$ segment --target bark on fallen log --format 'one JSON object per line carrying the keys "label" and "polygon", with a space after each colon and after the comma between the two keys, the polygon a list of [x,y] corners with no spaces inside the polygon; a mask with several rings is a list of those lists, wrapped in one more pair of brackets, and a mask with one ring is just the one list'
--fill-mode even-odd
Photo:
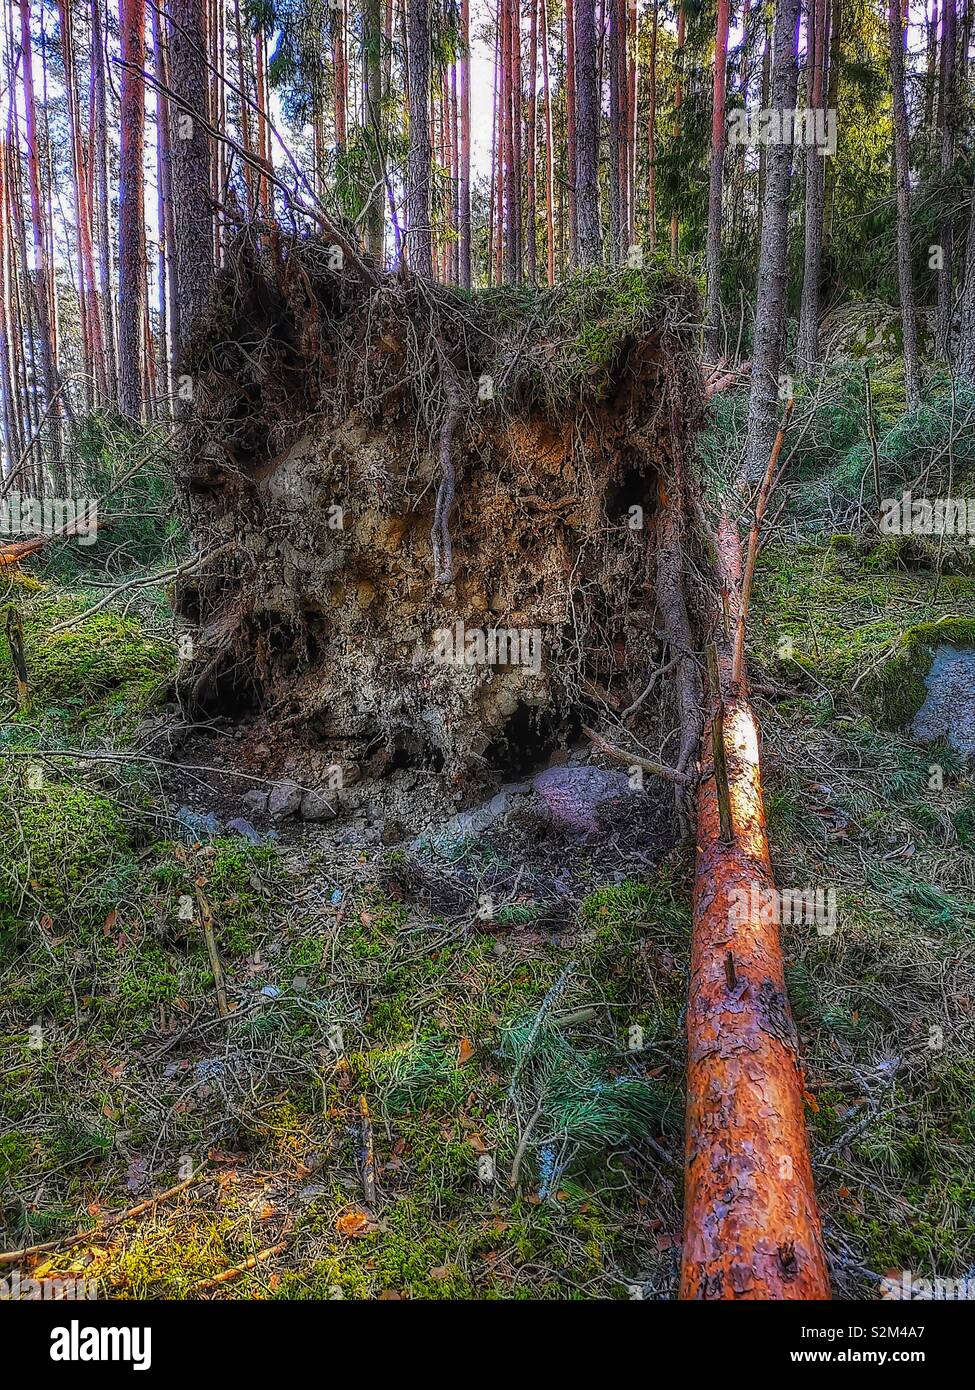
{"label": "bark on fallen log", "polygon": [[[727,632],[717,648],[732,829],[730,843],[722,838],[714,762],[703,765],[698,799],[697,846],[690,990],[687,1018],[688,1068],[685,1158],[685,1222],[680,1288],[680,1299],[827,1299],[830,1293],[803,1115],[803,1084],[796,1033],[786,992],[776,913],[767,910],[776,899],[762,799],[758,726],[748,698],[744,674],[733,689],[731,644]],[[737,529],[726,521],[717,539],[725,586],[735,599],[740,592],[741,552]],[[709,751],[717,702],[713,698],[701,748]]]}
{"label": "bark on fallen log", "polygon": [[[71,538],[79,533],[80,527],[78,522],[72,522],[67,525],[46,534],[29,537],[0,547],[0,569],[17,565],[34,555],[53,543]],[[113,525],[114,518],[98,519],[97,525],[89,519],[90,533],[108,530]]]}
{"label": "bark on fallen log", "polygon": [[0,547],[0,568],[16,565],[40,551],[48,541],[48,537],[34,537],[27,540]]}

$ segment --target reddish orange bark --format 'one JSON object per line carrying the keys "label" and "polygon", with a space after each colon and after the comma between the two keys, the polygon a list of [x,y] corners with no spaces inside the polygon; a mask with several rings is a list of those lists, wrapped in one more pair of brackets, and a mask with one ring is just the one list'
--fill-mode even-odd
{"label": "reddish orange bark", "polygon": [[[732,832],[730,843],[722,840],[714,768],[705,765],[698,795],[697,856],[688,1020],[688,1071],[685,1155],[685,1221],[680,1290],[681,1299],[815,1300],[831,1296],[804,1124],[802,1077],[775,915],[761,908],[772,903],[774,886],[762,800],[758,726],[743,683],[731,689],[731,645],[726,639],[719,650]],[[735,595],[741,580],[741,551],[737,530],[726,521],[717,539],[728,585]],[[711,748],[711,720],[701,747]]]}
{"label": "reddish orange bark", "polygon": [[0,547],[0,567],[13,566],[41,550],[46,542],[46,537],[36,537],[20,542],[12,543],[6,546]]}

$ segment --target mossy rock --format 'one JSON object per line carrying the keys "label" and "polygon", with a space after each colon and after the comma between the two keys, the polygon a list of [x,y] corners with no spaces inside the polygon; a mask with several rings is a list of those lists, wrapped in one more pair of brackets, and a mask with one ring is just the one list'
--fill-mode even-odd
{"label": "mossy rock", "polygon": [[919,624],[904,632],[892,657],[880,665],[863,681],[863,700],[868,713],[880,726],[895,729],[909,723],[924,702],[926,693],[925,678],[929,670],[937,647],[975,647],[975,618],[947,616],[936,621]]}

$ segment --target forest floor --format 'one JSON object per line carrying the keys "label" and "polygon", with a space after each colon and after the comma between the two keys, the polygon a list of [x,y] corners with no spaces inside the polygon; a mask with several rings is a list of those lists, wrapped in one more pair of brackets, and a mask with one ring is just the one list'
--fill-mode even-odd
{"label": "forest floor", "polygon": [[[680,1255],[685,1000],[693,849],[655,835],[561,848],[518,817],[516,788],[496,825],[459,834],[430,790],[414,783],[411,794],[440,832],[398,823],[391,801],[325,826],[282,822],[273,840],[243,800],[249,731],[220,724],[186,746],[177,712],[160,703],[177,663],[165,592],[147,590],[84,617],[105,590],[5,576],[0,599],[21,609],[32,684],[30,704],[17,713],[7,651],[0,636],[0,1030],[4,1051],[0,1119],[0,1193],[4,1246],[61,1242],[21,1262],[21,1277],[93,1279],[103,1298],[673,1298]],[[769,829],[779,886],[835,890],[835,930],[785,924],[782,936],[806,1068],[807,1118],[836,1294],[875,1298],[888,1271],[963,1276],[975,1263],[975,791],[962,759],[943,743],[923,747],[906,732],[934,641],[975,646],[975,579],[965,561],[933,568],[844,514],[840,528],[816,460],[815,483],[798,476],[761,554],[753,603],[749,656],[761,726]],[[202,926],[211,920],[224,965],[230,1014],[220,1017]],[[503,903],[487,927],[476,913],[484,889]],[[227,833],[226,820],[256,819],[255,834]],[[846,466],[856,441],[829,444]],[[363,1153],[371,1136],[376,1191]]]}

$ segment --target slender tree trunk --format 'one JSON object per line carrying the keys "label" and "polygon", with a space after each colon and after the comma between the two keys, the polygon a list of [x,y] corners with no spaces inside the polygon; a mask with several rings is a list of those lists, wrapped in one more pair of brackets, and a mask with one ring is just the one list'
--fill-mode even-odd
{"label": "slender tree trunk", "polygon": [[[788,223],[793,154],[791,142],[783,139],[768,147],[765,201],[760,252],[745,465],[748,482],[758,482],[765,474],[778,426],[779,378],[787,285]],[[795,110],[798,80],[797,39],[800,0],[777,0],[773,33],[772,108],[782,116]]]}
{"label": "slender tree trunk", "polygon": [[911,209],[908,118],[906,109],[902,20],[899,0],[888,0],[888,21],[892,93],[894,162],[896,179],[896,232],[898,277],[900,294],[906,398],[909,410],[916,410],[920,404],[920,392],[915,305],[912,275],[911,236]]}
{"label": "slender tree trunk", "polygon": [[[772,45],[772,21],[769,11],[763,8],[762,15],[764,38],[760,95],[760,106],[763,111],[768,109],[771,91]],[[759,149],[758,190],[758,242],[760,247],[764,217],[768,159],[767,144],[763,141]]]}
{"label": "slender tree trunk", "polygon": [[723,169],[726,136],[726,81],[729,27],[729,0],[718,0],[715,35],[714,77],[712,111],[711,153],[706,260],[707,289],[705,351],[712,360],[717,360],[721,349],[722,320],[721,309],[721,245],[722,223]]}
{"label": "slender tree trunk", "polygon": [[[255,61],[255,92],[257,111],[257,143],[259,156],[266,165],[271,164],[271,155],[267,114],[267,95],[265,77],[265,35],[261,27],[254,37]],[[257,198],[259,211],[266,214],[269,210],[269,183],[267,178],[262,172],[257,183]],[[220,16],[223,12],[222,5],[218,0],[217,11]],[[218,87],[222,94],[223,83]]]}
{"label": "slender tree trunk", "polygon": [[566,139],[566,180],[568,187],[569,260],[574,266],[578,261],[577,182],[578,177],[577,160],[576,104],[574,0],[566,0],[565,7]]}
{"label": "slender tree trunk", "polygon": [[656,126],[657,92],[657,62],[659,15],[659,0],[653,0],[652,10],[648,78],[649,89],[648,102],[648,132],[647,215],[649,248],[651,252],[656,250],[657,243],[656,220],[656,155],[657,149]]}
{"label": "slender tree trunk", "polygon": [[540,0],[541,10],[543,95],[545,118],[545,148],[546,154],[545,177],[547,268],[547,282],[550,287],[555,285],[555,238],[553,185],[554,171],[553,128],[549,70],[549,31],[547,7],[547,0]]}
{"label": "slender tree trunk", "polygon": [[579,264],[585,268],[598,264],[601,258],[601,235],[598,180],[599,118],[599,92],[597,80],[595,18],[593,0],[575,0],[576,171],[576,208]]}
{"label": "slender tree trunk", "polygon": [[98,248],[98,279],[101,316],[101,333],[105,354],[106,401],[111,405],[117,404],[118,375],[111,252],[113,243],[111,232],[107,144],[108,139],[104,53],[104,35],[99,0],[91,0],[91,86],[93,171],[97,194],[93,201],[95,229]]}
{"label": "slender tree trunk", "polygon": [[56,484],[61,485],[59,381],[55,337],[51,271],[45,229],[50,224],[45,214],[41,183],[41,162],[35,102],[30,0],[20,0],[23,96],[31,213],[33,258],[33,297],[35,303],[45,405],[49,410],[52,464]]}
{"label": "slender tree trunk", "polygon": [[432,279],[431,170],[432,155],[428,119],[430,88],[430,41],[429,10],[426,0],[407,0],[408,59],[409,71],[409,140],[407,162],[406,195],[408,260],[414,270],[421,276]]}
{"label": "slender tree trunk", "polygon": [[530,13],[527,127],[527,201],[526,224],[526,276],[530,284],[537,283],[537,183],[536,179],[537,127],[538,12],[538,0],[531,0]]}
{"label": "slender tree trunk", "polygon": [[[942,210],[950,205],[948,187],[953,166],[957,115],[956,106],[956,59],[957,25],[956,0],[944,0],[943,11],[940,78],[941,94],[939,117],[941,156],[941,173],[944,186],[940,202]],[[938,240],[941,250],[937,281],[936,356],[943,361],[949,361],[951,353],[953,305],[953,229],[951,216],[944,212],[939,222]]]}
{"label": "slender tree trunk", "polygon": [[[828,49],[826,111],[836,112],[837,123],[839,118],[839,109],[844,12],[842,0],[828,0],[831,5],[828,24]],[[838,159],[834,157],[828,160],[824,172],[824,234],[827,239],[832,235],[833,213],[835,205],[835,191],[838,168]]]}
{"label": "slender tree trunk", "polygon": [[[819,322],[821,308],[821,287],[824,199],[824,155],[814,147],[808,145],[805,152],[805,196],[804,263],[797,355],[799,369],[810,374],[820,365]],[[824,73],[827,37],[827,0],[809,0],[809,17],[807,39],[808,104],[815,112],[823,108]]]}
{"label": "slender tree trunk", "polygon": [[936,146],[935,106],[936,100],[937,75],[938,35],[939,0],[932,0],[930,15],[926,13],[926,53],[924,125],[929,148],[932,152]]}
{"label": "slender tree trunk", "polygon": [[516,281],[520,284],[523,278],[523,245],[524,239],[522,209],[523,133],[523,89],[520,0],[511,0],[511,56],[513,175]]}
{"label": "slender tree trunk", "polygon": [[[685,44],[686,28],[684,5],[679,3],[675,59],[677,71],[674,96],[675,126],[675,138],[679,138],[682,129],[680,114],[683,103],[682,63]],[[671,257],[676,263],[679,252],[679,218],[676,206],[672,209],[670,233]]]}
{"label": "slender tree trunk", "polygon": [[628,48],[627,87],[627,208],[626,247],[636,244],[636,204],[637,200],[636,181],[638,125],[638,25],[637,0],[628,0],[627,15]]}
{"label": "slender tree trunk", "polygon": [[501,217],[501,107],[500,103],[501,13],[500,0],[495,15],[495,33],[493,75],[492,135],[490,169],[487,271],[486,277],[488,286],[501,281],[500,221]]}
{"label": "slender tree trunk", "polygon": [[9,351],[11,332],[9,263],[6,210],[6,144],[0,139],[0,395],[2,399],[2,431],[3,457],[0,461],[0,482],[7,478],[19,453],[19,440],[16,425],[17,413]]}
{"label": "slender tree trunk", "polygon": [[957,363],[960,377],[975,386],[975,178],[973,178],[970,194],[970,211],[967,231],[966,254],[961,310],[961,323]]}
{"label": "slender tree trunk", "polygon": [[472,283],[471,248],[471,123],[470,100],[470,0],[462,0],[461,11],[460,100],[460,152],[458,193],[459,215],[459,280],[462,288],[470,290]]}
{"label": "slender tree trunk", "polygon": [[143,0],[122,0],[120,16],[122,69],[121,76],[119,203],[119,297],[120,407],[124,415],[133,420],[143,419],[144,323],[146,290],[143,149],[145,111],[144,107],[145,19]]}
{"label": "slender tree trunk", "polygon": [[[161,86],[156,93],[156,166],[157,200],[156,210],[158,249],[157,254],[157,284],[159,317],[158,384],[157,398],[169,402],[172,392],[170,332],[170,308],[169,259],[171,239],[171,204],[168,97]],[[160,83],[169,86],[168,67],[165,58],[164,19],[155,5],[151,13],[155,73]]]}
{"label": "slender tree trunk", "polygon": [[384,262],[385,238],[385,189],[381,153],[381,69],[382,55],[381,0],[366,0],[364,12],[364,60],[363,64],[364,86],[364,114],[367,130],[367,147],[370,153],[369,190],[365,229],[366,246],[369,253],[380,265]]}
{"label": "slender tree trunk", "polygon": [[625,204],[626,164],[626,121],[624,91],[620,73],[625,70],[625,0],[609,0],[608,64],[609,68],[609,260],[616,263],[624,257],[623,245],[627,215]]}
{"label": "slender tree trunk", "polygon": [[210,93],[206,63],[207,45],[205,0],[170,0],[173,26],[170,43],[170,67],[173,92],[171,137],[175,264],[179,301],[178,322],[172,325],[178,370],[182,371],[182,356],[206,313],[214,274],[212,205],[210,200],[212,152],[206,126],[210,119]]}

